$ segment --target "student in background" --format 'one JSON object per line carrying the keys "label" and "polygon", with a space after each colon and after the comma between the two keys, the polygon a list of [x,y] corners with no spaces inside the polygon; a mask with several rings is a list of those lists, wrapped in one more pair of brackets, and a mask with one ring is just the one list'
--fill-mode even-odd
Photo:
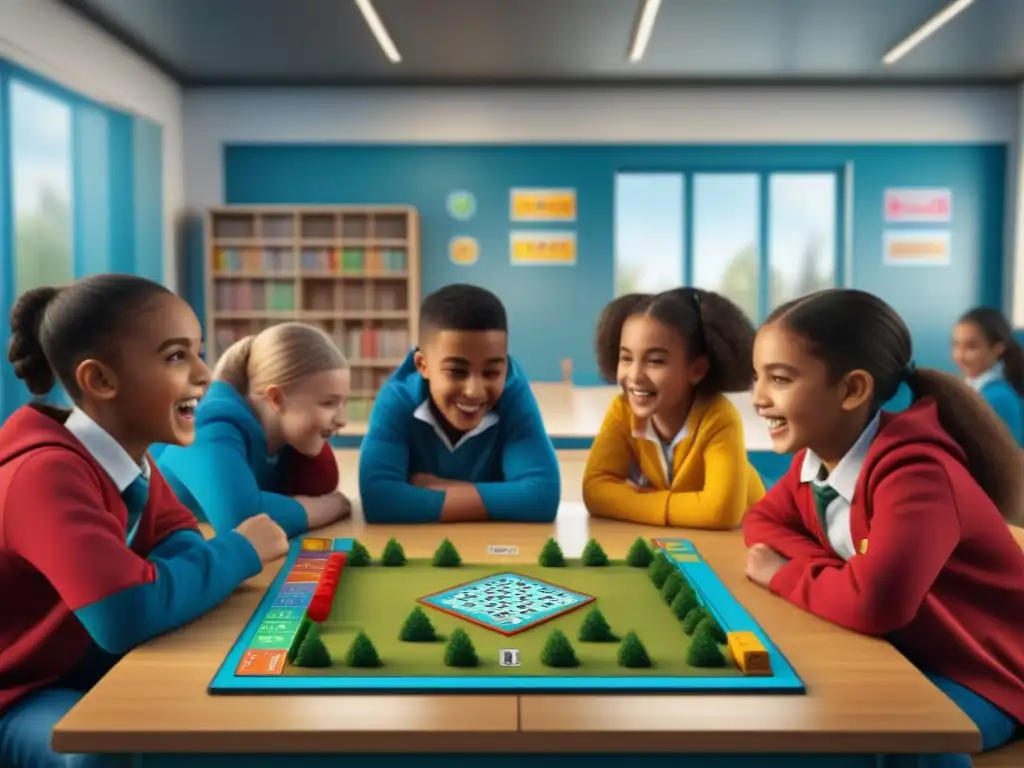
{"label": "student in background", "polygon": [[[888,639],[976,723],[987,751],[1008,742],[1024,718],[1024,554],[1006,524],[1021,513],[1023,461],[1005,424],[959,379],[936,370],[914,368],[910,333],[900,317],[878,297],[855,290],[829,290],[778,307],[755,337],[755,405],[768,423],[775,452],[796,454],[789,473],[747,514],[742,527],[748,548],[747,577],[808,611],[851,630]],[[880,411],[904,382],[913,394],[913,403],[900,414]],[[969,756],[945,756],[926,765],[970,766]]]}
{"label": "student in background", "polygon": [[583,499],[591,515],[653,525],[716,529],[735,528],[748,508],[764,495],[764,484],[748,459],[741,416],[723,392],[748,390],[752,381],[753,326],[734,303],[715,293],[683,287],[657,295],[631,294],[610,302],[599,319],[596,342],[599,371],[606,380],[616,382],[622,390],[610,406],[590,452],[583,479]]}
{"label": "student in background", "polygon": [[41,287],[23,294],[12,309],[9,360],[33,395],[46,395],[58,381],[75,405],[71,412],[37,404],[20,407],[0,429],[0,677],[0,764],[5,768],[92,768],[108,765],[101,757],[58,755],[49,748],[53,727],[124,652],[151,638],[193,620],[227,598],[241,582],[259,573],[263,564],[287,553],[285,533],[266,516],[254,517],[208,541],[198,530],[195,518],[177,500],[146,454],[152,443],[188,444],[194,437],[193,414],[210,376],[200,356],[201,326],[188,305],[164,287],[133,275],[94,275],[62,289]]}
{"label": "student in background", "polygon": [[539,522],[555,519],[560,499],[560,477],[557,458],[526,376],[509,355],[506,311],[496,295],[473,285],[453,284],[426,296],[420,311],[421,342],[381,390],[374,406],[360,456],[360,494],[367,523],[397,523],[488,520]]}
{"label": "student in background", "polygon": [[1024,349],[1016,339],[1006,318],[995,308],[979,307],[965,313],[953,329],[953,357],[970,387],[981,394],[1010,429],[1018,445],[1024,447]]}
{"label": "student in background", "polygon": [[198,515],[204,515],[216,530],[226,530],[261,512],[269,515],[292,537],[343,519],[351,513],[350,502],[337,490],[339,482],[338,464],[328,439],[346,424],[345,408],[350,389],[350,369],[333,340],[317,327],[292,322],[273,325],[228,347],[216,365],[213,383],[196,410],[196,440],[188,447],[168,447],[157,460],[175,493]]}

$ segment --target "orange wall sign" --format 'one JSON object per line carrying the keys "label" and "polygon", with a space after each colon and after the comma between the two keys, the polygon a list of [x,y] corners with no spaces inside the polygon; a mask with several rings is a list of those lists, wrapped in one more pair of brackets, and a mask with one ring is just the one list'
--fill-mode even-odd
{"label": "orange wall sign", "polygon": [[530,266],[539,265],[551,265],[570,266],[576,264],[576,232],[545,232],[520,230],[512,232],[510,238],[510,261],[512,265]]}
{"label": "orange wall sign", "polygon": [[572,222],[576,220],[577,212],[576,190],[572,189],[538,188],[513,188],[510,193],[510,218],[516,222]]}

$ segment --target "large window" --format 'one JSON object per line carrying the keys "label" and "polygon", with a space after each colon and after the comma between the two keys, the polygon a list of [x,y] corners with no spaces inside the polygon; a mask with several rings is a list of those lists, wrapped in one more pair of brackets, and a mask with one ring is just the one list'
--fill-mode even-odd
{"label": "large window", "polygon": [[684,196],[682,175],[673,173],[622,173],[615,177],[615,297],[634,292],[654,293],[678,287],[683,284],[683,236]]}
{"label": "large window", "polygon": [[840,180],[838,172],[725,172],[624,173],[616,175],[615,232],[615,296],[632,291],[653,292],[689,284],[721,293],[734,301],[756,324],[781,303],[838,283]]}
{"label": "large window", "polygon": [[14,243],[14,294],[19,295],[26,290],[44,284],[54,285],[72,281],[74,276],[71,205],[72,174],[71,107],[17,80],[10,84],[10,134]]}

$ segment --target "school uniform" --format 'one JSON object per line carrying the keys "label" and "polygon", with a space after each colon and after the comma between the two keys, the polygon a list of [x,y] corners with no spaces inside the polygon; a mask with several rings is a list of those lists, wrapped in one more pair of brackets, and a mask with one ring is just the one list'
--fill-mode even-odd
{"label": "school uniform", "polygon": [[270,455],[265,431],[252,408],[233,386],[224,382],[214,382],[200,402],[195,414],[196,439],[188,446],[168,446],[156,461],[178,497],[196,516],[206,520],[219,532],[231,530],[249,517],[265,513],[277,522],[290,538],[309,531],[306,509],[293,497],[297,495],[319,496],[338,490],[339,478],[337,461],[328,442],[316,458],[305,457],[288,446]]}
{"label": "school uniform", "polygon": [[57,756],[48,746],[51,728],[123,653],[148,639],[193,620],[224,600],[243,581],[261,572],[260,556],[246,539],[236,532],[207,542],[198,530],[195,518],[176,499],[157,469],[146,460],[137,465],[116,441],[83,412],[76,409],[61,422],[63,415],[24,405],[0,428],[0,594],[17,596],[0,614],[0,763],[6,768],[40,768],[95,765],[94,758]]}
{"label": "school uniform", "polygon": [[762,542],[790,560],[771,580],[770,590],[806,610],[856,632],[885,637],[970,716],[981,730],[986,750],[1007,742],[1024,718],[1024,556],[997,508],[970,474],[962,448],[942,429],[934,399],[922,398],[900,413],[879,413],[832,472],[827,475],[819,457],[809,450],[798,452],[786,476],[747,515],[742,528],[747,546]]}
{"label": "school uniform", "polygon": [[490,520],[547,523],[555,518],[560,500],[560,473],[556,455],[528,381],[516,362],[510,358],[504,391],[493,409],[485,414],[480,424],[452,444],[431,404],[428,382],[419,374],[411,352],[381,389],[376,400],[361,450],[359,484],[364,517],[368,523],[419,523],[440,521],[446,492],[412,486],[409,478],[418,472],[475,484]]}
{"label": "school uniform", "polygon": [[[583,498],[590,515],[650,525],[728,530],[737,526],[748,508],[765,496],[764,483],[748,459],[741,415],[729,399],[721,394],[695,402],[681,430],[668,442],[662,441],[649,421],[642,423],[634,416],[625,395],[618,395],[609,408],[589,453],[583,481]],[[651,490],[638,491],[627,484],[630,480]]]}
{"label": "school uniform", "polygon": [[1024,447],[1024,398],[1005,380],[1003,364],[1000,362],[987,371],[976,377],[968,377],[965,382],[982,396],[1010,429],[1018,445]]}

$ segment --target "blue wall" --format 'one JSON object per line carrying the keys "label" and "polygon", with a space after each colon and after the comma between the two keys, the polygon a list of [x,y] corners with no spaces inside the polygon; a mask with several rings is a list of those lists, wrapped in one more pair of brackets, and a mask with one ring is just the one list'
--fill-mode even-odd
{"label": "blue wall", "polygon": [[[0,300],[5,318],[0,325],[0,349],[6,350],[9,334],[8,315],[14,300],[13,226],[9,87],[15,79],[71,107],[72,180],[71,193],[74,276],[78,277],[103,272],[130,272],[163,282],[164,254],[162,128],[149,120],[106,107],[11,63],[0,60]],[[30,397],[7,363],[3,365],[0,386],[0,416],[5,417]]]}
{"label": "blue wall", "polygon": [[[999,305],[1002,296],[1005,147],[1001,145],[957,146],[508,146],[248,145],[225,147],[225,201],[230,204],[411,204],[421,213],[422,288],[425,293],[453,281],[473,282],[495,290],[506,303],[510,316],[512,349],[533,381],[560,380],[560,359],[573,357],[577,385],[598,384],[592,345],[595,318],[612,295],[613,276],[614,175],[621,171],[757,171],[842,170],[846,162],[853,162],[853,284],[888,299],[902,313],[914,333],[919,364],[949,368],[948,333],[957,316],[971,305],[983,302]],[[952,263],[945,267],[892,268],[882,264],[883,189],[892,186],[935,186],[953,189]],[[575,187],[578,198],[578,264],[574,267],[513,268],[509,263],[509,187]],[[454,266],[448,258],[448,241],[457,234],[477,237],[481,250],[480,260],[471,267]],[[447,194],[460,188],[475,193],[477,214],[467,222],[456,221],[446,211]],[[192,295],[194,306],[202,306],[202,297]]]}

